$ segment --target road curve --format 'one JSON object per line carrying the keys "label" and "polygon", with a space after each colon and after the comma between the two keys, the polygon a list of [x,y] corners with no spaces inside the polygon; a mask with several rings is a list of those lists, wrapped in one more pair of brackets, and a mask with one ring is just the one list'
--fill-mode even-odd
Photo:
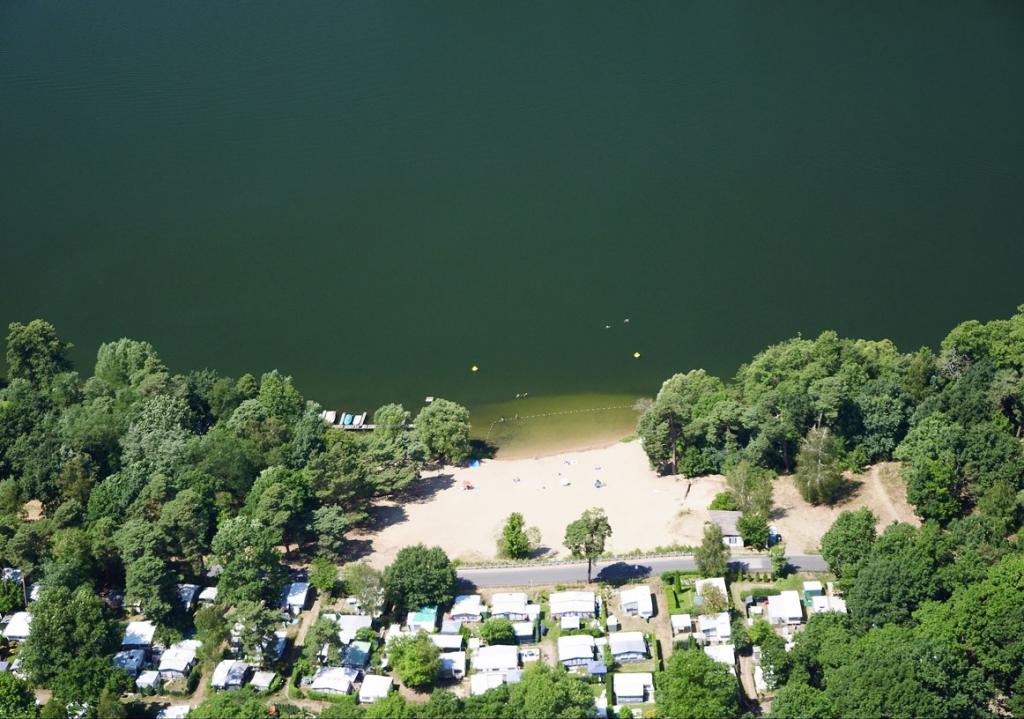
{"label": "road curve", "polygon": [[[564,584],[586,581],[586,562],[560,564],[532,564],[516,567],[458,569],[458,577],[463,583],[477,587],[507,587]],[[663,572],[671,570],[694,570],[696,565],[692,554],[664,557],[640,558],[633,560],[604,560],[596,562],[593,569],[593,576],[598,580],[619,581],[656,576]],[[766,571],[770,569],[770,558],[765,554],[740,554],[731,556],[730,564],[754,571]],[[795,570],[812,571],[827,571],[827,565],[820,555],[788,557],[788,562]]]}

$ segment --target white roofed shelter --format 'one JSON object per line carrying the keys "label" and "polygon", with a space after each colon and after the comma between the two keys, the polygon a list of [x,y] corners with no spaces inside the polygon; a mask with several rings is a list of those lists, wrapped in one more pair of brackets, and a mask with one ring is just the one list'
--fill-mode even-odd
{"label": "white roofed shelter", "polygon": [[149,649],[152,645],[154,636],[156,629],[156,625],[150,621],[133,621],[128,624],[121,644],[122,648],[134,648]]}
{"label": "white roofed shelter", "polygon": [[721,612],[721,613],[709,615],[700,615],[697,619],[697,628],[699,635],[698,639],[704,642],[723,642],[731,639],[731,620],[728,612]]}
{"label": "white roofed shelter", "polygon": [[286,610],[293,615],[297,615],[306,609],[309,600],[310,586],[308,582],[294,582],[286,586],[283,593],[281,608]]}
{"label": "white roofed shelter", "polygon": [[359,675],[358,670],[347,667],[323,667],[318,670],[310,687],[312,691],[338,695],[350,694]]}
{"label": "white roofed shelter", "polygon": [[637,672],[639,673],[617,673],[613,675],[613,689],[616,700],[619,704],[638,704],[653,700],[654,685],[652,673]]}
{"label": "white roofed shelter", "polygon": [[386,697],[392,688],[393,682],[391,676],[367,674],[363,678],[359,693],[359,699],[360,703],[370,703]]}
{"label": "white roofed shelter", "polygon": [[140,649],[118,651],[113,657],[112,662],[115,667],[125,670],[132,678],[137,677],[145,660],[145,651]]}
{"label": "white roofed shelter", "polygon": [[479,672],[502,672],[517,669],[519,665],[518,656],[518,647],[511,645],[493,645],[480,648],[473,660],[473,668]]}
{"label": "white roofed shelter", "polygon": [[16,612],[11,618],[4,630],[3,636],[10,641],[23,642],[30,636],[32,617],[29,612],[21,612]]}
{"label": "white roofed shelter", "polygon": [[595,593],[591,591],[565,591],[551,593],[549,598],[550,614],[551,618],[560,618],[564,616],[573,616],[587,618],[595,616],[597,611]]}
{"label": "white roofed shelter", "polygon": [[483,673],[475,673],[470,676],[470,691],[472,696],[483,694],[487,691],[498,687],[505,683],[505,677],[504,673],[498,672],[487,672]]}
{"label": "white roofed shelter", "polygon": [[615,660],[619,662],[626,662],[641,661],[647,658],[647,640],[641,632],[616,632],[608,635],[608,640],[611,653]]}
{"label": "white roofed shelter", "polygon": [[457,651],[461,649],[463,644],[463,637],[461,633],[459,634],[433,634],[429,635],[434,644],[443,652],[448,651]]}
{"label": "white roofed shelter", "polygon": [[803,612],[799,592],[795,590],[786,590],[777,595],[769,596],[767,600],[767,616],[769,623],[776,625],[795,625],[803,622]]}
{"label": "white roofed shelter", "polygon": [[715,645],[707,645],[703,647],[704,652],[710,657],[718,662],[728,666],[735,675],[735,653],[733,644],[717,644]]}
{"label": "white roofed shelter", "polygon": [[335,616],[335,622],[339,628],[339,639],[342,644],[348,644],[355,640],[356,634],[359,629],[372,627],[372,618],[368,615],[353,615],[341,614]]}
{"label": "white roofed shelter", "polygon": [[471,595],[462,595],[456,596],[450,613],[453,619],[460,619],[467,622],[473,622],[480,621],[483,611],[482,597],[478,594]]}
{"label": "white roofed shelter", "polygon": [[642,585],[621,591],[620,596],[620,601],[622,610],[625,614],[638,616],[645,619],[649,618],[654,615],[653,598],[649,585]]}
{"label": "white roofed shelter", "polygon": [[674,635],[681,634],[689,634],[693,629],[691,614],[675,614],[670,617],[672,631]]}
{"label": "white roofed shelter", "polygon": [[491,616],[516,621],[526,620],[528,616],[527,606],[528,600],[527,594],[523,592],[503,592],[493,594],[491,601]]}
{"label": "white roofed shelter", "polygon": [[595,643],[594,637],[588,634],[560,636],[557,641],[559,662],[566,668],[585,665],[594,658]]}
{"label": "white roofed shelter", "polygon": [[235,660],[222,660],[215,668],[212,675],[211,686],[216,689],[234,689],[239,688],[244,685],[250,666],[244,662]]}
{"label": "white roofed shelter", "polygon": [[272,671],[255,672],[249,684],[257,691],[268,691],[277,675]]}
{"label": "white roofed shelter", "polygon": [[183,640],[164,651],[158,668],[164,678],[185,678],[196,662],[196,653],[201,644],[198,640]]}
{"label": "white roofed shelter", "polygon": [[460,680],[465,676],[467,661],[466,653],[463,651],[456,651],[454,652],[445,652],[440,655],[441,667],[441,676]]}
{"label": "white roofed shelter", "polygon": [[829,596],[819,595],[812,597],[812,608],[814,613],[827,612],[833,612],[845,614],[848,612],[844,598],[834,595]]}

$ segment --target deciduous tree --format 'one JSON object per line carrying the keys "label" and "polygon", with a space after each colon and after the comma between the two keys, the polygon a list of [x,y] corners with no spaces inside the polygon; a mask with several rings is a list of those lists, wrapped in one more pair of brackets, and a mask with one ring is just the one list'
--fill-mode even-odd
{"label": "deciduous tree", "polygon": [[564,544],[570,551],[573,557],[587,559],[587,582],[591,582],[592,562],[604,552],[606,540],[611,536],[612,530],[604,510],[600,508],[592,508],[584,512],[579,519],[567,525]]}

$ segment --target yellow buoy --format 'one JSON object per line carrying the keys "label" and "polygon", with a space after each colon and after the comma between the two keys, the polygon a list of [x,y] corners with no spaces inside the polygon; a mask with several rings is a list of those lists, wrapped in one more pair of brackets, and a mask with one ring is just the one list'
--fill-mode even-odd
{"label": "yellow buoy", "polygon": [[471,371],[474,372],[478,372],[479,369],[477,365],[473,365],[471,368]]}
{"label": "yellow buoy", "polygon": [[637,359],[639,359],[641,355],[640,354],[639,352],[634,352],[633,357]]}

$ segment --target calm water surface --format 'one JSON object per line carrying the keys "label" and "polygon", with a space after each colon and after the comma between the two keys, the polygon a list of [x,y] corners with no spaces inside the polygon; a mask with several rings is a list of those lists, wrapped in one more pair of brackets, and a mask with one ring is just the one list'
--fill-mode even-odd
{"label": "calm water surface", "polygon": [[799,332],[893,337],[904,349],[935,343],[958,320],[1009,315],[1024,296],[1024,4],[1017,2],[664,2],[504,3],[482,2],[72,2],[0,1],[0,322],[47,316],[78,346],[78,363],[89,368],[99,341],[125,336],[149,339],[176,369],[210,365],[231,374],[277,367],[294,375],[302,391],[328,405],[367,409],[390,399],[417,405],[426,394],[449,396],[478,407],[484,425],[505,414],[516,393],[527,392],[549,412],[553,395],[593,396],[593,405],[653,394],[667,374],[699,365],[728,376],[758,348]]}

